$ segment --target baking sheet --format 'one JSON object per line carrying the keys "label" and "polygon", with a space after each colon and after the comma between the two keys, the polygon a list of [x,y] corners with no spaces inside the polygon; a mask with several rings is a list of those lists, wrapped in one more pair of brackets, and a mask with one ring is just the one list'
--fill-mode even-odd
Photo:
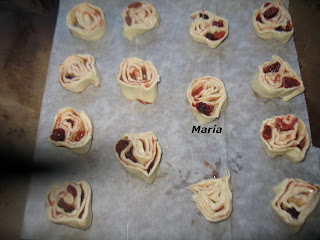
{"label": "baking sheet", "polygon": [[[278,55],[290,64],[300,76],[296,51],[293,38],[285,45],[273,40],[264,40],[257,37],[251,23],[252,14],[265,1],[244,0],[232,1],[214,0],[186,1],[182,0],[170,1],[152,1],[161,16],[161,25],[129,42],[122,34],[121,9],[133,1],[90,1],[104,10],[108,26],[106,34],[100,41],[88,42],[72,36],[65,22],[65,16],[72,7],[81,2],[61,0],[60,4],[38,130],[34,159],[35,166],[42,171],[33,172],[26,204],[22,235],[24,239],[211,239],[284,239],[320,238],[320,219],[319,208],[311,215],[300,232],[294,236],[281,220],[272,211],[270,204],[273,197],[272,187],[287,177],[298,178],[314,183],[320,183],[319,171],[320,155],[319,149],[311,146],[303,163],[295,164],[284,157],[270,159],[264,151],[259,135],[259,130],[263,120],[272,116],[293,113],[303,120],[309,129],[308,115],[303,93],[286,103],[280,99],[267,100],[256,95],[251,88],[251,81],[259,66],[274,55]],[[93,219],[92,226],[85,231],[51,223],[47,218],[44,208],[45,197],[52,183],[86,179],[91,186],[93,194],[92,203]],[[113,147],[117,140],[126,133],[152,131],[157,137],[162,148],[161,174],[151,186],[131,176],[118,164]],[[209,74],[224,81],[228,96],[228,108],[218,119],[204,127],[222,127],[222,133],[192,133],[192,127],[200,125],[192,113],[186,101],[186,90],[192,79]],[[207,222],[192,200],[192,192],[184,188],[202,180],[210,174],[211,170],[203,165],[205,161],[217,167],[220,176],[224,177],[228,168],[231,172],[231,182],[233,190],[233,213],[228,220],[218,223]],[[48,141],[55,114],[66,105],[86,112],[94,124],[94,136],[90,152],[85,155],[78,155],[67,149],[54,147]],[[116,79],[121,61],[129,56],[153,61],[162,79],[158,86],[158,97],[154,104],[144,105],[136,101],[129,101],[121,95]],[[59,74],[58,67],[66,57],[78,53],[89,53],[95,57],[97,67],[101,75],[101,84],[99,88],[90,85],[84,92],[77,94],[64,89],[58,84]],[[203,8],[229,20],[229,35],[219,47],[213,50],[207,46],[192,41],[189,36],[189,28],[192,21],[190,14]],[[288,9],[288,1],[283,1],[284,6]]]}

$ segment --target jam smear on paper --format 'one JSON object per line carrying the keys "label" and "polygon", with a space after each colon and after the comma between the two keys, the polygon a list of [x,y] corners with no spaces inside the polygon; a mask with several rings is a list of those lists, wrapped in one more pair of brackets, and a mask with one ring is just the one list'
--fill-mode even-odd
{"label": "jam smear on paper", "polygon": [[207,161],[205,161],[203,162],[204,166],[208,167],[212,172],[211,174],[213,178],[218,178],[219,176],[218,172],[213,165],[212,165]]}

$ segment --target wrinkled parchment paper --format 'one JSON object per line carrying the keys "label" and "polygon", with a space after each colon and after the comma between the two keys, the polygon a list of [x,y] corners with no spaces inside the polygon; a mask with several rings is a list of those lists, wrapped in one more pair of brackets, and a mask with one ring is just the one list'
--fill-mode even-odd
{"label": "wrinkled parchment paper", "polygon": [[[152,1],[161,16],[161,25],[129,42],[122,34],[121,10],[132,1],[90,1],[102,8],[106,17],[108,28],[105,36],[99,41],[89,42],[73,37],[66,25],[65,18],[68,11],[81,1],[60,0],[60,4],[38,130],[34,160],[36,168],[31,180],[25,211],[22,238],[33,239],[283,239],[320,238],[320,216],[318,207],[298,234],[293,235],[271,208],[270,203],[273,198],[272,187],[288,177],[299,178],[312,183],[320,183],[319,170],[319,150],[311,146],[303,163],[296,164],[283,157],[270,159],[264,151],[259,135],[259,130],[263,120],[272,116],[293,113],[303,120],[309,128],[308,115],[303,93],[288,102],[278,99],[267,100],[256,95],[251,88],[251,81],[260,64],[271,60],[272,55],[278,55],[290,64],[300,76],[296,51],[293,38],[286,44],[271,40],[263,40],[256,36],[251,21],[254,11],[262,5],[265,1],[243,0],[232,1],[216,0],[187,1],[183,0]],[[53,182],[87,180],[92,188],[92,203],[93,219],[92,226],[86,231],[55,224],[49,221],[44,210],[45,197]],[[120,166],[113,149],[115,143],[124,133],[152,131],[157,137],[162,148],[161,174],[152,185],[132,177]],[[191,80],[206,75],[217,77],[224,82],[228,96],[228,108],[219,118],[205,127],[222,127],[222,133],[192,133],[192,127],[200,125],[192,113],[186,101],[186,92]],[[192,200],[192,192],[184,188],[202,180],[212,172],[204,164],[205,160],[216,167],[221,177],[226,175],[227,169],[231,170],[231,181],[233,192],[233,212],[228,220],[218,223],[207,222]],[[121,95],[116,79],[121,61],[129,56],[153,61],[162,79],[158,86],[158,97],[154,104],[144,105],[136,101],[130,101]],[[54,147],[48,140],[55,116],[60,109],[68,105],[79,111],[85,111],[94,123],[94,137],[90,152],[85,155],[78,155],[67,149]],[[58,67],[66,57],[77,53],[88,53],[94,55],[101,78],[101,87],[91,85],[81,94],[69,92],[58,84],[59,74]],[[192,21],[190,14],[203,8],[229,20],[229,35],[219,47],[213,50],[190,39],[189,30]],[[288,10],[288,1],[284,1],[284,5]]]}

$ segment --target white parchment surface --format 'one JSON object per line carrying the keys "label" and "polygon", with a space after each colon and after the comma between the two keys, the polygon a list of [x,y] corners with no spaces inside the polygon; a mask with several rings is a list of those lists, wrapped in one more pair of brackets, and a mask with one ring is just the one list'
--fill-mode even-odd
{"label": "white parchment surface", "polygon": [[[255,33],[251,21],[254,11],[263,4],[264,0],[201,0],[197,1],[187,0],[152,0],[161,17],[161,25],[129,42],[122,34],[121,10],[132,1],[90,1],[102,8],[106,17],[108,28],[104,37],[99,41],[89,42],[73,37],[65,22],[66,13],[81,1],[61,0],[42,105],[34,158],[35,169],[30,184],[25,211],[22,238],[29,239],[303,239],[320,238],[320,221],[319,206],[309,218],[300,232],[294,236],[271,208],[270,203],[273,198],[272,187],[286,178],[299,178],[312,183],[320,183],[319,169],[320,157],[319,149],[310,147],[303,162],[296,164],[282,156],[271,160],[264,151],[258,132],[263,120],[278,115],[293,113],[305,122],[309,128],[308,114],[303,93],[288,102],[278,99],[267,100],[256,95],[251,88],[251,81],[260,64],[271,60],[272,55],[278,55],[290,64],[300,76],[299,66],[293,38],[286,44],[271,40],[260,39]],[[92,201],[93,221],[91,227],[85,231],[49,222],[44,209],[45,197],[53,182],[79,181],[84,179],[92,186]],[[161,174],[152,185],[132,177],[120,166],[113,149],[115,143],[126,133],[153,131],[162,147]],[[206,75],[217,77],[224,82],[228,96],[228,108],[219,118],[205,127],[222,127],[222,133],[192,133],[193,126],[199,126],[186,101],[186,92],[191,80]],[[207,222],[192,199],[192,192],[184,188],[202,180],[212,172],[204,164],[205,160],[216,167],[221,177],[230,169],[233,194],[233,212],[228,220],[218,223]],[[144,105],[136,101],[131,101],[122,96],[116,80],[121,60],[130,56],[153,61],[162,79],[158,86],[158,98],[153,104]],[[48,140],[55,116],[64,106],[70,106],[79,111],[85,111],[94,124],[94,135],[90,153],[79,155],[65,148],[56,148]],[[87,53],[95,57],[97,67],[101,75],[101,87],[91,85],[80,94],[67,91],[59,85],[59,66],[69,55]],[[205,45],[192,41],[189,36],[189,28],[192,21],[190,14],[204,8],[229,21],[229,34],[225,41],[214,50]],[[284,6],[288,9],[288,1],[283,1]]]}

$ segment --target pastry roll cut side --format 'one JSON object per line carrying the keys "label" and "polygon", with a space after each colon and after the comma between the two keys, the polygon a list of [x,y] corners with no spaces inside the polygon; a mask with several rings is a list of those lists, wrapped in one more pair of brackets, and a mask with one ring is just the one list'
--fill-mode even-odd
{"label": "pastry roll cut side", "polygon": [[292,68],[287,62],[282,60],[279,56],[273,56],[272,61],[266,62],[263,65],[259,66],[258,71],[254,77],[252,83],[252,89],[258,94],[263,97],[268,98],[274,98],[278,97],[283,99],[284,101],[288,101],[301,93],[305,90],[303,82]]}
{"label": "pastry roll cut side", "polygon": [[153,103],[156,99],[158,95],[157,83],[160,81],[160,78],[157,70],[154,65],[151,61],[145,61],[141,59],[133,57],[133,58],[124,59],[120,65],[120,70],[117,79],[121,92],[123,96],[130,100],[137,100],[145,104]]}
{"label": "pastry roll cut side", "polygon": [[198,120],[200,124],[206,124],[213,121],[220,116],[221,112],[225,111],[228,105],[227,100],[227,95],[225,87],[222,81],[214,77],[209,76],[205,76],[193,80],[190,84],[187,90],[187,100],[190,106],[193,113]]}
{"label": "pastry roll cut side", "polygon": [[88,3],[81,3],[73,8],[73,9],[69,11],[66,17],[66,23],[72,34],[78,38],[89,41],[93,41],[98,40],[103,37],[106,31],[107,26],[104,14],[101,8]]}
{"label": "pastry roll cut side", "polygon": [[115,145],[114,149],[117,157],[122,167],[133,176],[139,178],[144,181],[150,184],[159,176],[160,172],[160,165],[159,165],[162,153],[160,145],[155,135],[150,132],[145,133],[133,133],[125,134]]}
{"label": "pastry roll cut side", "polygon": [[190,36],[192,40],[201,43],[207,44],[210,48],[214,49],[227,37],[228,33],[228,21],[221,17],[219,17],[208,11],[202,10],[191,14],[191,16],[194,20],[191,25],[189,31]]}
{"label": "pastry roll cut side", "polygon": [[232,189],[230,181],[230,173],[228,169],[227,174],[224,178],[216,179],[211,179],[205,180],[193,185],[192,185],[187,188],[194,193],[193,199],[197,204],[198,208],[208,221],[213,222],[219,222],[225,220],[229,218],[232,212]]}
{"label": "pastry roll cut side", "polygon": [[130,4],[125,8],[124,8],[122,12],[123,26],[123,35],[131,42],[135,37],[148,31],[156,27],[160,24],[160,17],[155,7],[151,3],[142,1],[140,2],[135,2]]}
{"label": "pastry roll cut side", "polygon": [[273,188],[273,190],[275,197],[271,203],[271,206],[275,213],[287,224],[291,231],[295,233],[299,231],[312,211],[315,209],[319,201],[320,194],[320,185],[314,184],[309,183],[299,179],[292,179],[286,178],[279,184]]}
{"label": "pastry roll cut side", "polygon": [[287,10],[283,6],[281,0],[276,0],[274,1],[270,1],[265,3],[258,9],[254,13],[252,19],[253,26],[256,33],[260,38],[265,39],[274,39],[279,41],[283,43],[287,43],[293,34],[294,30],[292,23],[291,17]]}
{"label": "pastry roll cut side", "polygon": [[89,117],[83,112],[77,112],[70,107],[65,107],[59,111],[59,112],[55,117],[54,124],[52,129],[51,134],[48,139],[53,145],[58,146],[63,146],[68,148],[79,154],[84,154],[88,152],[91,146],[93,133],[93,129],[91,121]]}
{"label": "pastry roll cut side", "polygon": [[310,145],[310,138],[306,126],[303,121],[293,114],[277,116],[263,121],[260,131],[260,136],[262,140],[263,145],[267,153],[270,158],[274,158],[280,155],[283,155],[295,163],[303,161],[305,156],[306,152]]}
{"label": "pastry roll cut side", "polygon": [[91,195],[91,187],[85,180],[78,182],[67,182],[60,184],[53,184],[51,188],[46,197],[45,207],[46,213],[49,219],[54,223],[67,225],[67,226],[76,228],[85,229],[89,228],[92,222]]}
{"label": "pastry roll cut side", "polygon": [[63,63],[59,68],[60,75],[59,82],[61,86],[68,90],[72,92],[76,92],[78,93],[83,91],[91,83],[98,87],[100,86],[100,75],[96,67],[94,57],[88,54],[74,54],[65,59]]}

